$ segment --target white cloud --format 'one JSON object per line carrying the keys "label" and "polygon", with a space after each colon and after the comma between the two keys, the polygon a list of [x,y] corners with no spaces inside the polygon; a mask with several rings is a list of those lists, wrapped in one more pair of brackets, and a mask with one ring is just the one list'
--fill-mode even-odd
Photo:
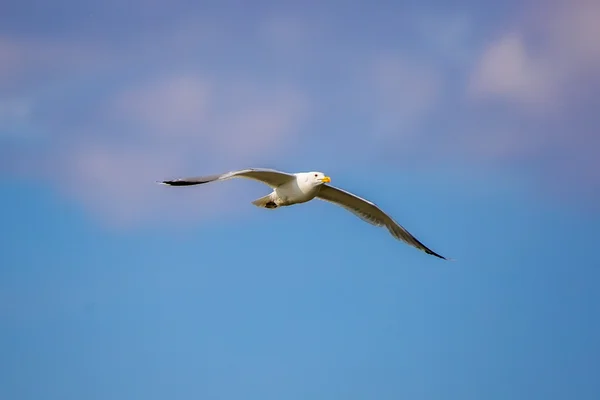
{"label": "white cloud", "polygon": [[6,92],[27,92],[33,89],[40,90],[40,83],[46,83],[54,79],[67,78],[75,76],[83,71],[87,72],[100,70],[111,64],[115,59],[106,48],[95,43],[85,43],[76,39],[67,41],[51,39],[12,37],[0,37],[0,88]]}
{"label": "white cloud", "polygon": [[[179,176],[208,174],[246,167],[274,157],[294,141],[305,112],[305,101],[298,91],[271,87],[261,87],[210,80],[197,75],[176,75],[121,90],[113,95],[100,117],[111,122],[100,130],[94,121],[88,121],[91,133],[78,140],[76,134],[64,153],[57,154],[65,168],[58,182],[68,192],[101,217],[117,225],[136,223],[151,220],[187,220],[193,217],[214,215],[215,209],[226,210],[231,204],[232,194],[227,185],[213,187],[198,197],[199,191],[179,190],[175,198],[173,189],[165,193],[164,187],[154,184],[157,180]],[[193,205],[189,198],[203,205]]]}
{"label": "white cloud", "polygon": [[181,75],[163,79],[127,89],[116,95],[114,102],[114,111],[121,119],[131,121],[144,127],[148,132],[168,136],[188,135],[193,133],[206,119],[210,102],[210,87],[209,83],[192,75]]}
{"label": "white cloud", "polygon": [[543,61],[534,59],[527,50],[520,35],[511,33],[501,38],[487,48],[480,58],[469,88],[472,94],[479,97],[498,97],[517,102],[529,106],[536,106],[543,105],[552,97],[554,89],[554,82],[553,73]]}
{"label": "white cloud", "polygon": [[572,68],[579,66],[586,68],[597,68],[600,64],[600,24],[600,0],[576,0],[567,2],[550,14],[548,18],[548,23],[542,27],[553,43],[555,55],[563,57]]}
{"label": "white cloud", "polygon": [[600,78],[600,23],[600,2],[581,0],[562,4],[558,4],[536,13],[519,29],[503,35],[484,49],[475,65],[469,86],[469,92],[477,98],[498,98],[519,104],[530,110],[551,107],[557,109],[571,101],[567,96],[578,96],[569,89],[576,82],[583,80],[591,83]]}

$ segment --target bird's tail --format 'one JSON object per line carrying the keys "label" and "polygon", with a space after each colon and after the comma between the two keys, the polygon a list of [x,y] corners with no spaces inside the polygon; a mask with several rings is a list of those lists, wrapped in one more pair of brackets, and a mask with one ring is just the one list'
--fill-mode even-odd
{"label": "bird's tail", "polygon": [[252,201],[252,204],[258,207],[263,208],[273,209],[278,207],[276,203],[274,201],[272,197],[272,193],[269,194],[258,199],[254,201]]}

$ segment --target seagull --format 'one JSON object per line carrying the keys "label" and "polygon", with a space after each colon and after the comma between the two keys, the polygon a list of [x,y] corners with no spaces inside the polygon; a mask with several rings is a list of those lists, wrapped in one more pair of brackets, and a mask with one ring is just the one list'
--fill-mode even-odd
{"label": "seagull", "polygon": [[446,260],[446,258],[428,248],[375,204],[370,201],[336,187],[329,185],[331,178],[323,173],[316,171],[310,172],[288,173],[272,169],[258,168],[251,168],[219,174],[182,178],[161,181],[157,183],[172,186],[186,186],[203,184],[235,178],[245,178],[261,182],[271,188],[272,192],[253,201],[252,204],[261,208],[271,209],[305,203],[316,198],[342,207],[351,212],[363,220],[373,225],[387,228],[392,236],[430,255]]}

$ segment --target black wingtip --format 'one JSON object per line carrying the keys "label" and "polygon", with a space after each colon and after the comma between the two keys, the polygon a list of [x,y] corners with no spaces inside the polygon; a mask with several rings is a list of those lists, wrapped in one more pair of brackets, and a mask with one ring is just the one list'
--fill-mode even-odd
{"label": "black wingtip", "polygon": [[197,182],[193,182],[177,180],[173,180],[169,181],[161,181],[157,182],[157,183],[170,186],[186,186],[200,184]]}
{"label": "black wingtip", "polygon": [[434,252],[434,251],[427,249],[426,248],[425,252],[430,255],[432,255],[441,259],[448,261],[455,261],[452,259],[450,259],[443,256]]}

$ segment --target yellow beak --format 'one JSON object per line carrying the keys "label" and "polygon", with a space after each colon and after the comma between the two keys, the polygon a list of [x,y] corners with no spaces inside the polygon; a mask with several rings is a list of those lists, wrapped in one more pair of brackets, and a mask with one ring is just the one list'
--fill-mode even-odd
{"label": "yellow beak", "polygon": [[328,176],[326,176],[322,178],[322,182],[325,183],[331,182],[331,178]]}

